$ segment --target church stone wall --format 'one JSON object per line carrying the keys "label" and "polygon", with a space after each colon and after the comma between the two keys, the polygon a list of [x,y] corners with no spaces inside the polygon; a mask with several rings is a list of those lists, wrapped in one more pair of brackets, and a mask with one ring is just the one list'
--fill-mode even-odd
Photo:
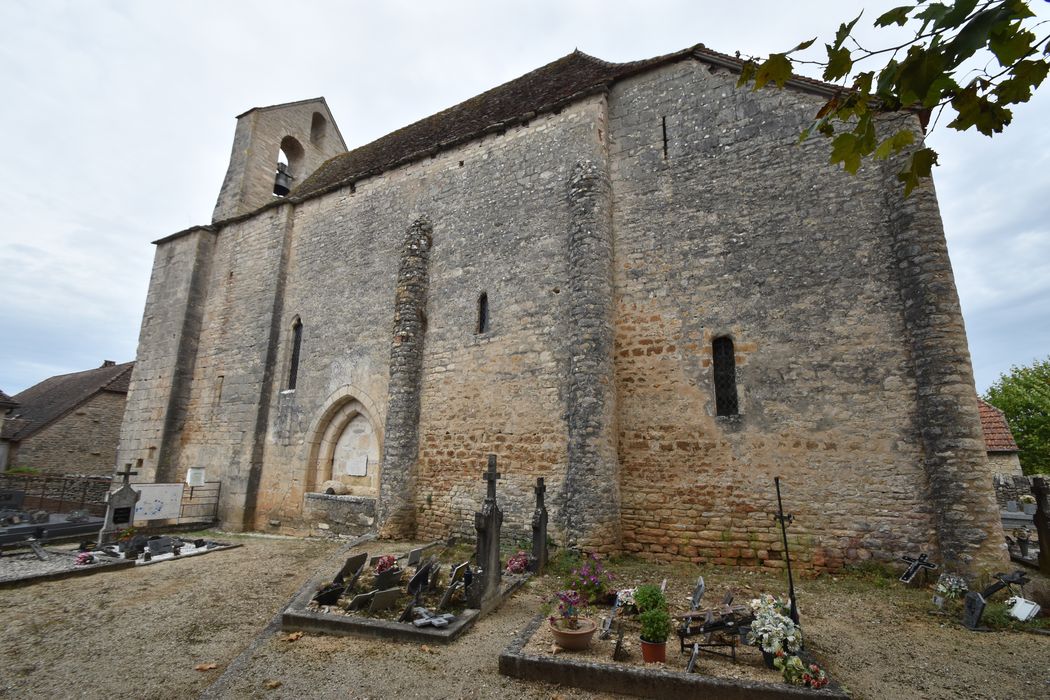
{"label": "church stone wall", "polygon": [[[936,544],[936,534],[928,500],[916,423],[916,386],[883,191],[896,185],[868,165],[854,178],[827,164],[827,143],[817,138],[798,147],[798,132],[823,99],[793,90],[752,92],[735,89],[736,75],[695,62],[683,62],[618,84],[610,97],[617,291],[616,381],[619,389],[624,548],[651,556],[723,564],[782,566],[780,536],[770,516],[776,509],[774,477],[781,475],[785,509],[797,517],[790,530],[794,557],[804,568],[823,569]],[[711,342],[725,334],[735,343],[740,416],[715,417]]]}

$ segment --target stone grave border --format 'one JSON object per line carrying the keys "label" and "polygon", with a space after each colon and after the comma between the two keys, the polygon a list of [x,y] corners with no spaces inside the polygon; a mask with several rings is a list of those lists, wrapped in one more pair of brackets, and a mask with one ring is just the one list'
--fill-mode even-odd
{"label": "stone grave border", "polygon": [[[20,587],[46,581],[51,581],[88,575],[104,571],[114,571],[135,567],[135,560],[111,559],[107,557],[97,564],[73,567],[69,569],[38,574],[17,578],[0,580],[0,589]],[[49,556],[70,556],[70,564],[75,560],[76,554],[63,551],[57,551],[44,547]],[[5,558],[11,555],[5,554]]]}
{"label": "stone grave border", "polygon": [[243,547],[242,543],[232,543],[224,542],[220,543],[216,542],[216,546],[210,549],[196,550],[189,552],[185,552],[176,557],[174,556],[170,557],[163,555],[166,558],[159,558],[155,557],[149,561],[144,561],[140,559],[133,560],[133,563],[138,566],[150,566],[204,555],[219,551],[224,551],[236,548]]}
{"label": "stone grave border", "polygon": [[[326,570],[323,575],[315,576],[296,594],[281,614],[281,629],[288,632],[303,631],[343,636],[358,636],[394,640],[436,643],[450,643],[474,625],[483,614],[482,610],[468,608],[445,628],[437,629],[429,626],[420,628],[408,623],[357,616],[337,615],[310,610],[308,606],[319,587],[330,580],[331,574]],[[503,583],[492,610],[521,587],[530,576],[524,575]],[[442,540],[423,545],[424,550],[445,544]]]}
{"label": "stone grave border", "polygon": [[849,700],[850,695],[834,682],[819,691],[786,684],[724,679],[693,673],[633,667],[609,663],[599,663],[571,659],[571,652],[552,657],[523,653],[523,648],[547,618],[541,614],[535,618],[508,646],[499,657],[499,674],[521,680],[551,683],[588,690],[632,695],[642,697],[664,697],[691,700],[790,700],[800,698],[832,698],[836,700]]}

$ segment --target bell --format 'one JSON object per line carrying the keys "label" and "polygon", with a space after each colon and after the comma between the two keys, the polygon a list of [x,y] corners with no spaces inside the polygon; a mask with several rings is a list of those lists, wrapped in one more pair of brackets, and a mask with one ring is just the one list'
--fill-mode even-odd
{"label": "bell", "polygon": [[290,192],[292,176],[287,171],[287,164],[278,162],[273,191],[274,195],[282,197],[286,196]]}

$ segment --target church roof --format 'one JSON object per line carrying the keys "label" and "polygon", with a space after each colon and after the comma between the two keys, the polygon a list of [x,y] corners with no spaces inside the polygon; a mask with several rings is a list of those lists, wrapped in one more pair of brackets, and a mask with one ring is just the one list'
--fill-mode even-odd
{"label": "church roof", "polygon": [[11,440],[26,439],[41,429],[79,406],[99,392],[127,393],[134,361],[116,365],[108,362],[95,369],[51,377],[21,392],[12,398],[19,405],[10,417],[3,423],[3,438]]}
{"label": "church roof", "polygon": [[[738,70],[745,61],[706,49],[702,44],[674,53],[629,63],[611,63],[577,51],[522,76],[445,110],[393,132],[370,143],[330,159],[322,165],[292,192],[292,198],[307,198],[436,153],[442,150],[518,124],[544,112],[553,111],[578,99],[606,88],[614,82],[659,66],[685,59],[694,59]],[[792,86],[827,93],[838,88],[819,81],[803,78],[794,78],[789,82]]]}
{"label": "church roof", "polygon": [[1001,410],[978,398],[979,411],[987,452],[1018,452],[1019,450],[1005,417]]}

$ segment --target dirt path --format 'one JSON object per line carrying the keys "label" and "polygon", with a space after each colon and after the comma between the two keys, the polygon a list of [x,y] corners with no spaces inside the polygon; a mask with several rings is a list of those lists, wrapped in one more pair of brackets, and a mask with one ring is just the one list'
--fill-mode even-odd
{"label": "dirt path", "polygon": [[[611,696],[511,680],[497,674],[498,654],[540,609],[554,581],[533,582],[456,642],[446,646],[312,635],[287,643],[282,632],[263,632],[267,624],[311,575],[331,565],[343,545],[334,542],[245,538],[243,548],[170,563],[0,591],[0,698],[196,698],[251,644],[257,642],[210,696],[226,698],[607,698]],[[904,698],[1050,698],[1050,637],[1021,633],[979,634],[962,629],[954,620],[926,614],[928,594],[889,583],[827,578],[799,583],[799,597],[809,645],[828,662],[830,672],[861,700]],[[628,564],[620,585],[668,577],[671,603],[684,601],[697,574],[695,567]],[[761,590],[776,592],[784,587],[779,578],[731,571],[704,570],[711,601],[721,597],[727,585],[748,586],[737,593],[740,601]],[[200,663],[216,663],[216,669],[200,673],[193,668]]]}

